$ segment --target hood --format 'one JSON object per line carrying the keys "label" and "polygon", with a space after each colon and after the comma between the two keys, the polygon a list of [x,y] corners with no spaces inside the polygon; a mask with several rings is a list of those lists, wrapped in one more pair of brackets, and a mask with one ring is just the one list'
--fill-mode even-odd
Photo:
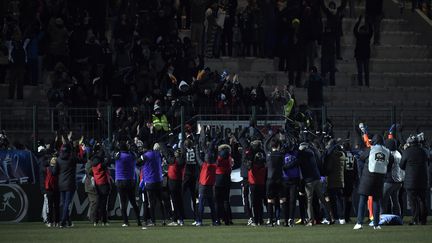
{"label": "hood", "polygon": [[60,154],[59,158],[64,160],[68,159],[70,157],[72,150],[71,145],[67,144],[65,144],[61,147]]}
{"label": "hood", "polygon": [[377,134],[373,136],[372,140],[372,144],[375,145],[383,145],[384,143],[384,141],[383,136],[382,136],[378,134]]}
{"label": "hood", "polygon": [[385,142],[385,147],[386,147],[391,151],[396,151],[397,149],[397,145],[396,140],[392,139],[387,139]]}

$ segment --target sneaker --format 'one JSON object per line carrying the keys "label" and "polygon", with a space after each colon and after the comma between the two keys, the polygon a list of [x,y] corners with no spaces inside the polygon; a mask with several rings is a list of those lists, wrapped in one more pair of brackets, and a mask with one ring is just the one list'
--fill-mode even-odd
{"label": "sneaker", "polygon": [[329,225],[330,223],[331,222],[326,219],[323,219],[321,222],[321,224],[324,224]]}
{"label": "sneaker", "polygon": [[258,225],[256,223],[252,222],[253,223],[249,224],[249,226],[256,227]]}
{"label": "sneaker", "polygon": [[294,227],[294,220],[293,219],[289,219],[288,222],[288,227]]}
{"label": "sneaker", "polygon": [[153,227],[156,225],[152,222],[149,222],[149,224],[148,222],[146,226],[149,227]]}
{"label": "sneaker", "polygon": [[346,223],[345,219],[339,219],[339,224],[342,225],[346,224]]}
{"label": "sneaker", "polygon": [[140,229],[144,230],[147,230],[147,227],[143,227]]}
{"label": "sneaker", "polygon": [[110,223],[106,222],[102,224],[102,226],[107,227],[110,225],[108,224]]}
{"label": "sneaker", "polygon": [[381,230],[382,228],[378,225],[379,226],[374,226],[373,229],[376,230]]}
{"label": "sneaker", "polygon": [[253,222],[253,218],[249,218],[248,223],[247,221],[247,226],[250,226]]}
{"label": "sneaker", "polygon": [[184,226],[184,221],[182,220],[178,220],[177,222],[179,226]]}
{"label": "sneaker", "polygon": [[358,230],[363,229],[362,225],[357,223],[353,228],[353,230]]}
{"label": "sneaker", "polygon": [[93,226],[96,227],[98,226],[98,223],[94,222],[96,223],[93,223]]}
{"label": "sneaker", "polygon": [[312,224],[314,223],[310,222],[305,225],[308,227],[310,227],[314,225]]}
{"label": "sneaker", "polygon": [[48,223],[45,225],[49,228],[53,227],[53,224],[52,223]]}
{"label": "sneaker", "polygon": [[373,227],[374,225],[372,220],[369,224],[370,227]]}
{"label": "sneaker", "polygon": [[197,223],[197,221],[194,221],[192,224],[194,227]]}
{"label": "sneaker", "polygon": [[195,226],[198,227],[204,226],[203,225],[203,223],[201,222],[196,222]]}
{"label": "sneaker", "polygon": [[124,224],[123,223],[121,227],[129,227],[129,224],[125,223]]}
{"label": "sneaker", "polygon": [[174,221],[170,223],[169,222],[168,226],[176,226],[180,225],[176,222]]}
{"label": "sneaker", "polygon": [[281,225],[280,220],[277,220],[276,225],[280,226]]}
{"label": "sneaker", "polygon": [[297,219],[299,220],[295,221],[295,224],[304,224],[304,221],[301,219]]}
{"label": "sneaker", "polygon": [[221,225],[219,221],[216,221],[212,223],[212,226],[220,226]]}

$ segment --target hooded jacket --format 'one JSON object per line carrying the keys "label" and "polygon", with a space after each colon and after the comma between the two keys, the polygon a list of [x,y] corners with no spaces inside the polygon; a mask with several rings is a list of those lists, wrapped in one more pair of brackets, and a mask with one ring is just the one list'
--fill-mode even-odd
{"label": "hooded jacket", "polygon": [[76,191],[76,164],[80,162],[77,157],[72,156],[71,146],[65,145],[61,148],[60,155],[54,168],[53,174],[58,176],[58,185],[59,191]]}
{"label": "hooded jacket", "polygon": [[404,187],[409,190],[410,189],[419,189],[423,190],[428,188],[428,159],[426,151],[417,144],[413,144],[402,153],[402,157],[400,165],[400,169],[405,170],[405,178]]}

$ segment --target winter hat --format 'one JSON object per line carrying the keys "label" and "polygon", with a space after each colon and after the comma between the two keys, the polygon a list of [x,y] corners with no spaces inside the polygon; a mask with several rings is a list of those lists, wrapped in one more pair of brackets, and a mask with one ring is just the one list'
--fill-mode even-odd
{"label": "winter hat", "polygon": [[182,80],[179,85],[179,87],[178,87],[180,91],[185,92],[187,92],[189,89],[189,85],[183,80]]}
{"label": "winter hat", "polygon": [[157,104],[155,104],[153,109],[154,111],[159,110],[162,108]]}
{"label": "winter hat", "polygon": [[383,137],[381,135],[377,134],[373,136],[372,140],[372,144],[375,145],[383,145],[384,141]]}

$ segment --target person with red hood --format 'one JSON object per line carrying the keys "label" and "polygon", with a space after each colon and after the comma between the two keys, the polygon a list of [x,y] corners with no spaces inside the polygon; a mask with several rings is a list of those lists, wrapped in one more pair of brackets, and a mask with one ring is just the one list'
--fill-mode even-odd
{"label": "person with red hood", "polygon": [[198,208],[197,221],[196,226],[202,226],[204,212],[204,208],[205,204],[210,207],[210,211],[212,220],[212,226],[219,226],[220,222],[216,214],[213,191],[216,183],[217,177],[217,160],[216,156],[217,152],[216,144],[217,144],[216,140],[209,141],[204,134],[204,130],[201,130],[200,136],[199,140],[200,150],[204,152],[204,159],[197,155],[198,162],[201,168],[199,179],[199,185]]}
{"label": "person with red hood", "polygon": [[216,160],[216,166],[217,164],[216,173],[215,193],[216,201],[216,210],[218,215],[218,219],[223,219],[226,226],[232,224],[232,219],[230,201],[231,171],[234,162],[231,156],[231,147],[227,144],[223,144],[218,147],[218,156]]}
{"label": "person with red hood", "polygon": [[108,162],[105,155],[105,152],[101,144],[98,143],[94,145],[93,154],[90,161],[92,168],[92,172],[94,180],[95,187],[97,195],[97,214],[96,221],[93,223],[98,224],[100,220],[103,226],[108,226],[107,209],[108,197],[110,193],[111,189],[111,178],[108,167]]}

